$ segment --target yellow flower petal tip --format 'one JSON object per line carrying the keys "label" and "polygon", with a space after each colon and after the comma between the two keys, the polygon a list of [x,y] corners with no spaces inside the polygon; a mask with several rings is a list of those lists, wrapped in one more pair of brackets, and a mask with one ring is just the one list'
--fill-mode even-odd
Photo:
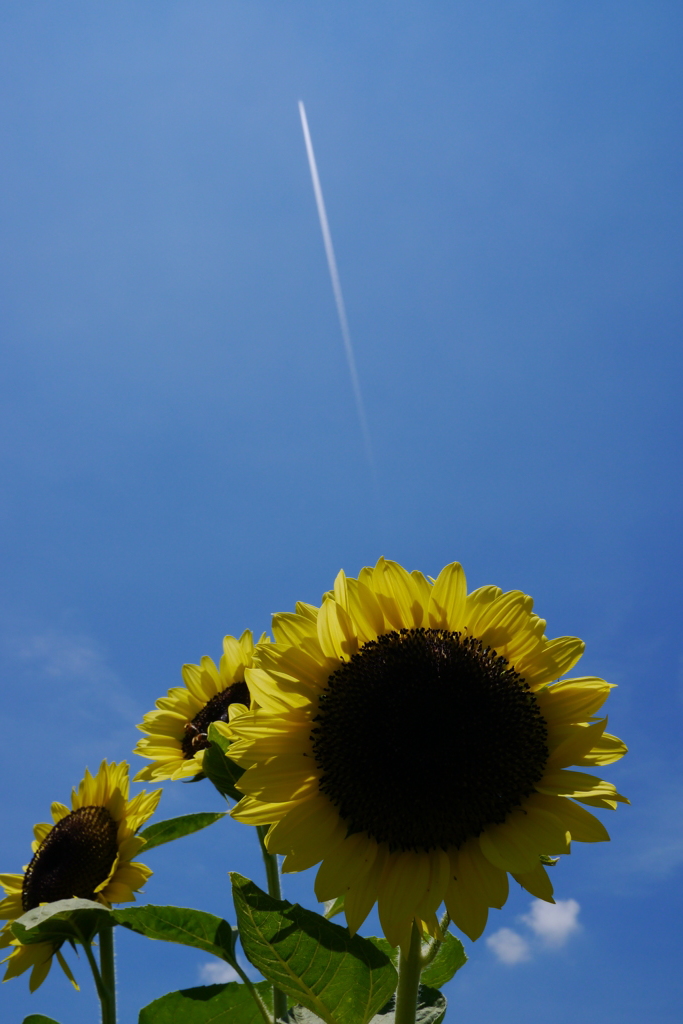
{"label": "yellow flower petal tip", "polygon": [[388,941],[403,942],[414,920],[431,921],[444,901],[454,923],[474,940],[484,931],[489,909],[506,903],[509,873],[535,895],[552,900],[552,889],[540,857],[569,852],[569,841],[593,842],[609,838],[601,823],[580,804],[610,808],[622,799],[610,783],[567,768],[616,760],[626,749],[593,718],[610,693],[610,685],[592,677],[558,682],[579,660],[584,644],[568,636],[550,641],[528,595],[489,586],[467,593],[465,574],[458,562],[448,565],[434,579],[383,558],[354,579],[340,573],[319,608],[299,602],[294,613],[274,616],[274,645],[256,649],[248,677],[257,707],[230,722],[240,762],[247,768],[239,787],[245,794],[232,815],[248,824],[272,823],[268,849],[286,856],[289,870],[301,870],[320,862],[315,891],[324,900],[344,895],[348,926],[355,932],[376,902]]}

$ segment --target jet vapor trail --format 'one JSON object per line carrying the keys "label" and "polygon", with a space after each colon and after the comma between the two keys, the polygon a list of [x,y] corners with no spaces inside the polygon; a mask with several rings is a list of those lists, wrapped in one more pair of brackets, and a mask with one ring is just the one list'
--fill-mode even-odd
{"label": "jet vapor trail", "polygon": [[370,436],[355,361],[337,266],[321,187],[305,110],[303,102],[299,101],[299,109],[313,187],[334,296],[336,304],[345,351],[360,424],[364,440],[366,453],[374,481],[376,482],[376,472]]}

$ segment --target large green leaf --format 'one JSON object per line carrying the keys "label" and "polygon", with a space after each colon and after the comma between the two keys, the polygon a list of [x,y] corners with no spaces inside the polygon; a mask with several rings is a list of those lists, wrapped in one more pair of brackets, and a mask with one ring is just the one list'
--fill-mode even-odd
{"label": "large green leaf", "polygon": [[103,927],[113,925],[112,912],[101,904],[90,900],[73,898],[45,904],[27,912],[11,924],[12,933],[24,944],[31,944],[48,941],[60,944],[68,940],[90,942]]}
{"label": "large green leaf", "polygon": [[186,836],[205,828],[226,816],[227,812],[200,812],[169,819],[156,823],[138,833],[139,837],[144,838],[146,842],[144,853],[155,847]]}
{"label": "large green leaf", "polygon": [[[231,983],[198,987],[169,993],[154,1001],[140,1011],[138,1024],[264,1024],[264,1018],[248,988],[243,984]],[[266,981],[254,986],[268,1008],[272,1008],[272,988]]]}
{"label": "large green leaf", "polygon": [[328,1024],[366,1024],[389,999],[396,987],[397,975],[390,961],[368,941],[358,936],[351,938],[347,930],[300,906],[273,899],[249,880],[232,872],[233,892],[242,946],[251,963],[276,986]]}
{"label": "large green leaf", "polygon": [[239,801],[244,794],[235,789],[235,784],[245,771],[225,755],[230,745],[230,741],[224,737],[212,723],[209,727],[207,735],[211,745],[205,749],[202,764],[203,772],[224,797]]}
{"label": "large green leaf", "polygon": [[235,950],[237,932],[227,921],[210,914],[197,910],[172,906],[161,906],[148,905],[140,907],[115,909],[111,912],[117,922],[132,930],[150,938],[187,945],[211,953],[236,967]]}
{"label": "large green leaf", "polygon": [[421,977],[423,984],[435,989],[440,988],[450,980],[460,968],[464,966],[468,959],[462,943],[452,933],[447,933],[434,959],[423,971]]}
{"label": "large green leaf", "polygon": [[24,1018],[23,1024],[59,1024],[53,1019],[41,1014],[32,1014]]}
{"label": "large green leaf", "polygon": [[[446,1000],[441,993],[425,986],[419,986],[418,1001],[416,1017],[416,1024],[440,1024],[444,1019],[446,1008]],[[284,1019],[285,1024],[323,1024],[321,1018],[303,1006],[293,1006]],[[393,998],[375,1015],[371,1019],[369,1024],[394,1024],[395,1018],[395,998]]]}

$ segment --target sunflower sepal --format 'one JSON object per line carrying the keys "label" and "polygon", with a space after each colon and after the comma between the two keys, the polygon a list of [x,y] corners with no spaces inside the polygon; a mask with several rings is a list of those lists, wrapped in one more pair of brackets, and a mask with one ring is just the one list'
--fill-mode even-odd
{"label": "sunflower sepal", "polygon": [[244,769],[239,766],[229,758],[228,753],[231,742],[217,726],[212,723],[208,730],[209,747],[204,751],[203,772],[223,797],[237,802],[241,800],[244,794],[235,789],[236,784],[244,773]]}
{"label": "sunflower sepal", "polygon": [[[423,945],[423,967],[420,979],[421,985],[435,989],[439,989],[454,977],[457,972],[465,965],[468,959],[462,942],[450,932],[446,931],[443,940],[434,942],[431,947]],[[373,936],[369,940],[395,963],[398,959],[400,948],[392,946],[386,938]]]}
{"label": "sunflower sepal", "polygon": [[10,924],[10,929],[15,938],[23,945],[31,945],[44,942],[61,943],[65,941],[78,942],[82,944],[90,943],[103,927],[110,927],[112,923],[112,911],[101,903],[84,899],[73,898],[44,904],[29,911]]}
{"label": "sunflower sepal", "polygon": [[327,1024],[368,1024],[388,1003],[396,987],[396,972],[389,958],[369,941],[357,935],[352,938],[347,930],[296,904],[274,899],[245,877],[233,872],[231,876],[236,913],[242,947],[249,961],[274,985]]}
{"label": "sunflower sepal", "polygon": [[156,847],[192,834],[205,828],[215,823],[226,816],[227,812],[197,812],[192,814],[180,816],[155,823],[138,833],[137,838],[144,839],[144,852]]}
{"label": "sunflower sepal", "polygon": [[325,919],[329,920],[344,910],[345,894],[342,895],[334,899],[328,900],[324,902],[324,915]]}
{"label": "sunflower sepal", "polygon": [[31,1014],[24,1018],[22,1024],[60,1024],[55,1019],[42,1014]]}

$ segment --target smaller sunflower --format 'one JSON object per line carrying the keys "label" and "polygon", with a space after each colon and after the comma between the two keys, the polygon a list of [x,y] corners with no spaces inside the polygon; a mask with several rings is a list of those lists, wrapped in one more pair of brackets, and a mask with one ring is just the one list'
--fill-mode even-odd
{"label": "smaller sunflower", "polygon": [[43,904],[75,897],[99,902],[107,906],[113,903],[135,901],[135,896],[152,872],[145,865],[132,860],[146,841],[135,834],[156,809],[162,791],[142,792],[129,801],[129,765],[124,762],[119,764],[103,761],[95,777],[87,771],[77,790],[72,790],[71,810],[57,801],[50,806],[54,824],[42,823],[34,826],[33,858],[20,874],[0,874],[0,883],[7,896],[0,903],[0,918],[7,921],[0,933],[0,948],[15,947],[7,959],[6,981],[32,968],[29,986],[33,992],[45,981],[55,955],[71,982],[78,987],[60,951],[60,945],[48,942],[23,946],[12,934],[10,924],[27,912]]}
{"label": "smaller sunflower", "polygon": [[[136,727],[148,735],[135,746],[134,753],[153,761],[135,776],[136,780],[159,781],[169,779],[186,779],[195,777],[202,771],[204,750],[210,745],[207,736],[209,726],[216,721],[225,722],[249,710],[251,700],[244,673],[252,665],[254,646],[252,631],[246,630],[239,639],[227,635],[223,641],[223,654],[217,667],[210,657],[203,657],[199,665],[187,664],[181,669],[185,686],[169,689],[167,696],[156,700],[156,710],[144,714],[143,723]],[[268,638],[264,633],[259,642],[267,644]]]}

